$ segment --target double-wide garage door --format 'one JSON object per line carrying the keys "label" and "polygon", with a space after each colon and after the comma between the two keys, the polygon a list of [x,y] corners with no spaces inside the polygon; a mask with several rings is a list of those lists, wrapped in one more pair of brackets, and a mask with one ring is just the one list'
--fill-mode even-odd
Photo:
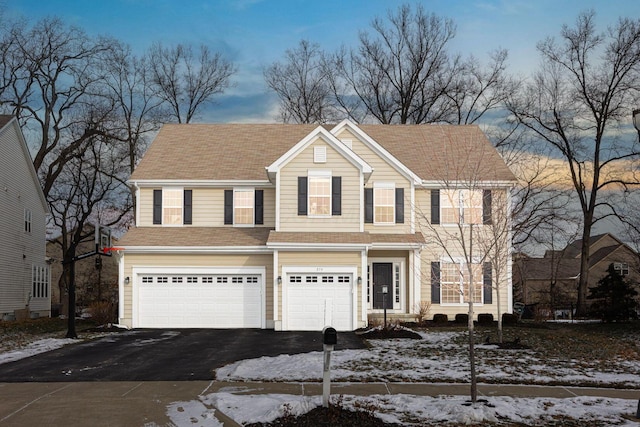
{"label": "double-wide garage door", "polygon": [[354,305],[353,286],[353,274],[293,273],[287,275],[287,301],[285,306],[286,314],[286,330],[307,330],[320,331],[326,326],[331,326],[340,331],[348,331],[353,330]]}
{"label": "double-wide garage door", "polygon": [[137,318],[136,326],[143,328],[259,328],[263,326],[262,276],[254,274],[137,274],[137,296],[136,300]]}

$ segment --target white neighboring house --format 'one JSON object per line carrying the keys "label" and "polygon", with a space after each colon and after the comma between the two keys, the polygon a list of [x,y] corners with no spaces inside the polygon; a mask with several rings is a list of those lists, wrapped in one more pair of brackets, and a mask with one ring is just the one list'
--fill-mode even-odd
{"label": "white neighboring house", "polygon": [[48,206],[37,176],[26,142],[16,118],[8,115],[0,115],[0,315],[4,319],[44,316],[50,316],[50,273],[45,254],[46,244],[46,217],[48,213]]}

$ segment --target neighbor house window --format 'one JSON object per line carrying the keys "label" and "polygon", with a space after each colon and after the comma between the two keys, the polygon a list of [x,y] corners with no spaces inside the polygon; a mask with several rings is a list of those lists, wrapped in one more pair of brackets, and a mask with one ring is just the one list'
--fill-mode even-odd
{"label": "neighbor house window", "polygon": [[24,212],[24,231],[28,233],[32,232],[31,231],[32,225],[32,213],[30,209],[25,209]]}
{"label": "neighbor house window", "polygon": [[624,276],[629,275],[629,267],[628,263],[625,263],[618,262],[614,263],[614,270],[618,272],[621,276]]}
{"label": "neighbor house window", "polygon": [[395,224],[395,186],[393,183],[389,184],[381,183],[374,183],[374,195],[373,199],[374,203],[374,223],[379,224]]}
{"label": "neighbor house window", "polygon": [[483,224],[483,194],[482,190],[440,190],[441,224]]}
{"label": "neighbor house window", "polygon": [[32,265],[32,289],[31,294],[32,298],[49,298],[49,271],[48,266],[42,266]]}
{"label": "neighbor house window", "polygon": [[183,189],[169,189],[165,188],[162,192],[162,207],[163,217],[162,224],[171,225],[179,225],[183,224]]}
{"label": "neighbor house window", "polygon": [[471,280],[468,267],[465,262],[442,262],[440,268],[441,303],[446,304],[459,304],[468,303],[470,294],[472,293],[473,303],[482,303],[483,289],[483,272],[481,264],[472,264],[473,282]]}
{"label": "neighbor house window", "polygon": [[308,214],[312,216],[330,216],[332,212],[331,209],[331,181],[332,181],[330,173],[314,173],[310,170],[308,177],[308,203],[309,209]]}
{"label": "neighbor house window", "polygon": [[254,189],[234,189],[234,201],[233,205],[234,211],[234,225],[254,225],[254,196],[255,192]]}

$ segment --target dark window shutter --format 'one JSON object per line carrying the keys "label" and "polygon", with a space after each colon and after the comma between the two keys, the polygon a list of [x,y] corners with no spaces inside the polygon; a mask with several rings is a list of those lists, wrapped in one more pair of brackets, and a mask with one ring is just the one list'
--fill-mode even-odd
{"label": "dark window shutter", "polygon": [[341,176],[332,177],[332,215],[341,215]]}
{"label": "dark window shutter", "polygon": [[192,190],[184,190],[183,201],[183,224],[189,225],[192,224]]}
{"label": "dark window shutter", "polygon": [[307,186],[308,181],[307,177],[298,177],[298,215],[307,215],[307,199],[308,191]]}
{"label": "dark window shutter", "polygon": [[483,190],[483,224],[492,224],[492,195],[491,190]]}
{"label": "dark window shutter", "polygon": [[492,304],[492,267],[491,262],[485,262],[483,265],[483,296],[484,304]]}
{"label": "dark window shutter", "polygon": [[224,224],[229,225],[233,224],[233,190],[224,190]]}
{"label": "dark window shutter", "polygon": [[365,188],[364,191],[365,213],[365,223],[373,223],[373,188]]}
{"label": "dark window shutter", "polygon": [[395,223],[404,223],[404,188],[395,188]]}
{"label": "dark window shutter", "polygon": [[162,190],[153,190],[153,224],[162,224]]}
{"label": "dark window shutter", "polygon": [[440,304],[440,286],[441,288],[440,279],[440,262],[431,262],[431,302],[433,303]]}
{"label": "dark window shutter", "polygon": [[431,190],[431,224],[440,224],[440,190]]}
{"label": "dark window shutter", "polygon": [[263,190],[255,190],[254,201],[254,205],[255,224],[260,225],[264,224],[264,201]]}

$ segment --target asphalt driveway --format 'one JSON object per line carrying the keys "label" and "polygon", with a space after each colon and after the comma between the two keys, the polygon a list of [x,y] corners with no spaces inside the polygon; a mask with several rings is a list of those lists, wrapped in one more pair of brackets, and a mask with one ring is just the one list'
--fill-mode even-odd
{"label": "asphalt driveway", "polygon": [[[91,381],[173,381],[212,380],[214,369],[236,361],[264,356],[304,353],[323,349],[321,332],[278,332],[271,330],[241,329],[227,330],[197,329],[176,329],[172,330],[137,330],[115,333],[95,340],[68,345],[60,349],[0,365],[0,382],[68,382]],[[366,348],[361,339],[354,333],[338,333],[338,344],[335,350]]]}

